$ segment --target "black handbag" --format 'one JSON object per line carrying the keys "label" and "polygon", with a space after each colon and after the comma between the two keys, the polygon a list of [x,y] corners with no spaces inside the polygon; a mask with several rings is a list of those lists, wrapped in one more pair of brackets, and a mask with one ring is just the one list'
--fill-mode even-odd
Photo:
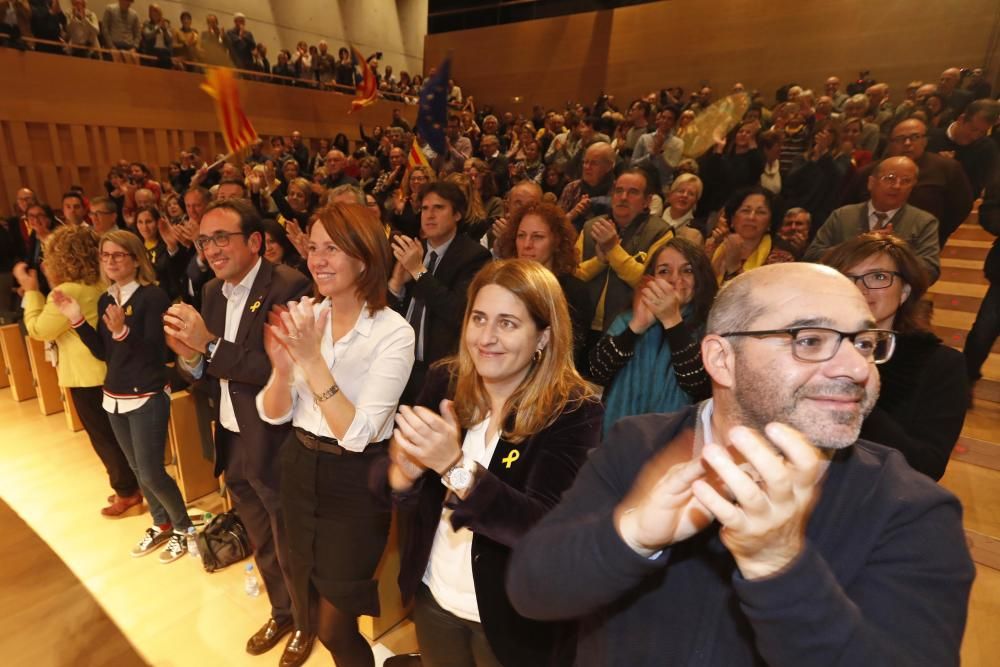
{"label": "black handbag", "polygon": [[197,542],[203,566],[206,571],[211,573],[229,566],[246,558],[254,552],[244,525],[234,510],[225,513],[215,516],[197,537]]}

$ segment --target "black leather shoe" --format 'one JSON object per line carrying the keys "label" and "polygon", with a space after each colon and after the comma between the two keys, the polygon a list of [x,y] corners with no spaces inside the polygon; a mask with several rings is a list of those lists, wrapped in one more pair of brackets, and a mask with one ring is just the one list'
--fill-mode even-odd
{"label": "black leather shoe", "polygon": [[280,624],[271,617],[248,641],[246,647],[246,651],[252,655],[259,655],[268,651],[274,647],[283,637],[294,629],[294,623],[291,618]]}
{"label": "black leather shoe", "polygon": [[315,635],[308,635],[303,631],[296,630],[291,636],[286,646],[279,662],[279,667],[300,667],[308,658],[312,651],[315,639]]}
{"label": "black leather shoe", "polygon": [[386,659],[383,664],[383,667],[421,667],[421,653],[411,653],[393,656]]}

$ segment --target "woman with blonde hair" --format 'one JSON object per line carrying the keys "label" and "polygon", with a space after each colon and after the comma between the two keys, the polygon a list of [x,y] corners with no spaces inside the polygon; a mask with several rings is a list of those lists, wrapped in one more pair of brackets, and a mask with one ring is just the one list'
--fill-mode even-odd
{"label": "woman with blonde hair", "polygon": [[388,460],[373,478],[373,491],[391,496],[400,507],[402,542],[400,584],[404,599],[416,599],[414,617],[423,665],[548,665],[564,661],[561,642],[568,628],[524,619],[512,608],[504,588],[506,565],[519,539],[557,503],[598,441],[603,410],[592,388],[574,369],[569,309],[555,275],[537,262],[514,259],[487,264],[471,282],[458,354],[433,367],[415,406],[400,407]]}
{"label": "woman with blonde hair", "polygon": [[467,204],[465,214],[463,218],[464,230],[474,240],[478,241],[484,236],[491,226],[492,222],[488,217],[478,190],[473,179],[465,173],[457,172],[448,175],[444,180],[458,186],[465,196]]}
{"label": "woman with blonde hair", "polygon": [[98,321],[98,301],[103,291],[98,260],[98,237],[92,228],[84,226],[64,226],[51,233],[45,241],[44,269],[56,291],[47,298],[40,292],[37,273],[22,263],[15,267],[14,274],[24,291],[22,303],[26,331],[32,338],[56,344],[58,385],[67,389],[94,450],[104,465],[114,494],[108,498],[109,505],[100,511],[103,516],[114,518],[141,513],[143,499],[135,476],[116,439],[107,415],[102,406],[102,388],[107,370],[105,362],[94,356],[73,330],[71,323],[56,305],[57,294],[66,295],[79,303],[80,316],[92,325]]}
{"label": "woman with blonde hair", "polygon": [[165,472],[164,459],[170,408],[166,371],[167,353],[162,318],[170,304],[168,294],[156,284],[156,275],[143,243],[133,232],[114,229],[101,237],[99,254],[103,277],[110,286],[100,298],[97,309],[101,316],[96,328],[83,314],[80,303],[72,295],[60,290],[53,293],[53,301],[94,356],[106,361],[108,370],[103,389],[103,404],[118,442],[138,480],[154,521],[130,553],[134,557],[144,556],[167,544],[159,559],[160,563],[171,563],[187,552],[187,530],[193,526],[176,482]]}
{"label": "woman with blonde hair", "polygon": [[334,202],[319,210],[309,232],[307,263],[322,302],[307,297],[272,316],[265,332],[265,348],[273,366],[270,380],[256,398],[261,419],[274,425],[291,421],[294,427],[281,452],[281,505],[285,516],[291,569],[290,591],[298,627],[288,646],[308,657],[314,635],[331,653],[337,665],[374,667],[372,649],[358,632],[357,616],[379,614],[377,582],[372,579],[389,535],[390,511],[376,502],[368,490],[369,468],[385,456],[397,405],[413,366],[415,335],[410,323],[387,305],[390,246],[379,220],[362,205]]}

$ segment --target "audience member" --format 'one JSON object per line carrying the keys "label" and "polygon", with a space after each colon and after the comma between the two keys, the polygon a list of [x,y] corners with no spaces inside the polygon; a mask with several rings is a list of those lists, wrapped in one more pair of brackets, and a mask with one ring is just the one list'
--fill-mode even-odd
{"label": "audience member", "polygon": [[371,649],[358,630],[357,616],[379,614],[379,598],[374,574],[387,541],[391,516],[389,510],[376,504],[367,487],[370,469],[383,457],[393,429],[393,416],[414,360],[414,332],[404,318],[386,306],[390,246],[377,219],[359,205],[337,203],[320,210],[310,231],[308,265],[322,302],[307,297],[270,316],[264,341],[271,368],[270,380],[256,397],[260,418],[273,425],[291,423],[281,462],[281,501],[288,530],[292,595],[298,626],[287,652],[300,643],[303,663],[315,633],[338,665],[374,665]]}
{"label": "audience member", "polygon": [[930,214],[907,203],[910,193],[917,182],[918,166],[908,157],[900,156],[882,160],[868,178],[869,200],[863,203],[845,206],[835,210],[819,229],[805,253],[806,261],[816,261],[830,248],[866,232],[872,232],[895,236],[909,243],[925,265],[931,284],[940,276],[940,251],[937,219]]}
{"label": "audience member", "polygon": [[435,181],[434,172],[428,167],[417,165],[410,169],[402,189],[397,190],[395,197],[387,203],[391,203],[391,208],[388,212],[391,226],[400,233],[413,238],[418,238],[420,234],[420,204],[423,192],[427,185]]}
{"label": "audience member", "polygon": [[596,142],[587,147],[584,155],[582,177],[566,184],[559,197],[559,205],[568,215],[571,221],[578,229],[582,228],[584,222],[592,218],[606,215],[611,212],[612,192],[615,186],[615,152],[608,142]]}
{"label": "audience member", "polygon": [[731,194],[739,189],[758,185],[765,165],[765,160],[756,143],[757,122],[753,121],[739,126],[730,144],[724,137],[717,137],[713,147],[699,161],[699,175],[704,185],[704,192],[699,204],[699,211],[707,215],[722,208]]}
{"label": "audience member", "polygon": [[589,365],[592,378],[606,387],[603,397],[605,408],[604,435],[620,418],[647,413],[673,412],[687,405],[711,397],[711,384],[702,364],[699,344],[710,307],[718,288],[710,262],[700,247],[684,239],[673,238],[660,248],[647,266],[644,281],[636,291],[631,309],[617,317],[591,352]]}
{"label": "audience member", "polygon": [[647,211],[653,192],[648,175],[640,169],[632,168],[624,172],[615,182],[612,199],[612,218],[597,217],[587,221],[576,243],[582,260],[576,272],[577,277],[586,282],[595,313],[590,328],[589,348],[597,341],[614,319],[631,305],[634,290],[639,284],[648,260],[674,234],[662,219],[650,216]]}
{"label": "audience member", "polygon": [[74,56],[97,58],[99,53],[95,50],[100,47],[100,41],[101,27],[97,15],[91,10],[87,8],[86,0],[72,0],[72,12],[68,15],[65,30],[67,53]]}
{"label": "audience member", "polygon": [[943,476],[952,450],[960,435],[969,403],[967,382],[960,352],[945,345],[931,332],[925,304],[921,302],[929,284],[922,263],[907,243],[895,237],[869,233],[853,238],[828,251],[822,258],[823,263],[836,269],[852,280],[862,293],[875,319],[875,327],[896,331],[895,348],[890,359],[879,366],[880,390],[877,403],[862,425],[861,438],[900,450],[913,468],[937,481]]}
{"label": "audience member", "polygon": [[966,338],[964,351],[967,376],[970,387],[981,379],[983,366],[991,352],[993,346],[1000,334],[1000,169],[985,190],[983,200],[979,208],[979,224],[988,232],[996,237],[984,263],[983,271],[989,285],[981,303],[974,323]]}
{"label": "audience member", "polygon": [[533,261],[509,260],[486,265],[471,284],[457,355],[432,370],[414,406],[401,405],[387,463],[372,484],[384,492],[390,490],[401,511],[400,586],[405,600],[415,599],[414,622],[424,664],[525,665],[563,664],[571,647],[566,645],[570,628],[527,620],[512,609],[504,589],[508,558],[519,540],[558,500],[598,442],[602,410],[591,387],[577,374],[572,362],[571,333],[567,306],[554,275]]}
{"label": "audience member", "polygon": [[947,128],[935,128],[928,133],[927,150],[956,159],[962,166],[972,188],[973,195],[978,197],[998,167],[1000,152],[996,142],[987,136],[1000,115],[1000,102],[989,100],[978,100],[969,104]]}
{"label": "audience member", "polygon": [[789,264],[750,270],[722,288],[710,313],[701,355],[712,382],[712,400],[670,415],[648,415],[621,420],[581,469],[575,485],[515,548],[507,576],[509,598],[518,612],[541,620],[580,619],[576,665],[772,665],[818,664],[835,654],[845,664],[957,664],[974,569],[963,537],[960,506],[955,496],[908,467],[899,452],[858,438],[862,423],[878,397],[878,377],[873,363],[886,361],[894,334],[876,328],[862,294],[834,270],[809,264]]}
{"label": "audience member", "polygon": [[137,13],[131,7],[134,0],[117,0],[117,2],[108,5],[105,10],[101,24],[104,42],[107,47],[127,51],[134,51],[139,48],[141,37],[141,24]]}
{"label": "audience member", "polygon": [[776,198],[771,192],[759,186],[736,190],[724,209],[724,219],[720,221],[706,245],[706,252],[710,258],[715,274],[720,285],[745,272],[770,264],[794,261],[794,253],[788,245],[771,231],[772,220],[781,218],[781,212],[775,210]]}
{"label": "audience member", "polygon": [[102,403],[104,394],[102,390],[107,370],[104,360],[94,356],[73,329],[85,318],[89,326],[96,326],[99,315],[98,303],[102,289],[98,254],[99,246],[98,237],[93,230],[81,226],[67,227],[54,231],[46,241],[46,271],[61,296],[77,303],[77,319],[69,319],[61,313],[55,293],[47,301],[39,289],[37,270],[20,268],[16,272],[19,285],[24,291],[22,303],[24,324],[27,334],[35,339],[54,343],[57,351],[56,366],[59,386],[67,389],[92,447],[104,466],[113,493],[100,513],[109,519],[141,514],[143,500],[138,481],[117,441]]}
{"label": "audience member", "polygon": [[225,33],[225,43],[234,66],[238,69],[248,70],[252,68],[253,60],[253,52],[256,46],[256,42],[252,33],[246,27],[246,16],[241,12],[235,12],[234,17],[234,26]]}
{"label": "audience member", "polygon": [[163,318],[167,343],[177,355],[179,369],[197,379],[205,376],[213,394],[215,410],[215,475],[225,472],[226,485],[255,549],[254,558],[271,603],[270,618],[247,642],[246,651],[254,656],[268,651],[294,629],[306,632],[307,626],[294,616],[287,582],[291,581],[280,492],[278,454],[290,428],[268,425],[260,419],[253,398],[266,385],[272,369],[264,349],[263,326],[274,305],[283,305],[304,296],[310,289],[309,280],[293,269],[264,261],[262,230],[259,216],[248,202],[237,199],[210,203],[201,219],[197,245],[217,277],[204,286],[201,313],[187,304],[174,304]]}
{"label": "audience member", "polygon": [[134,557],[146,556],[165,544],[159,563],[171,563],[187,553],[187,531],[193,525],[176,482],[165,472],[164,459],[170,410],[166,371],[167,349],[163,338],[162,318],[170,304],[167,293],[156,285],[156,276],[138,237],[129,231],[117,230],[106,233],[99,242],[103,278],[112,286],[99,299],[97,309],[102,315],[96,328],[85,318],[80,303],[60,289],[53,293],[53,301],[93,355],[107,363],[103,403],[118,443],[125,455],[149,506],[153,522],[130,553]]}
{"label": "audience member", "polygon": [[704,245],[704,237],[695,223],[694,216],[695,209],[703,191],[703,185],[699,177],[693,174],[685,173],[678,176],[673,181],[667,191],[666,198],[666,204],[661,217],[673,231],[675,236],[681,237],[699,245]]}
{"label": "audience member", "polygon": [[679,112],[676,107],[665,107],[656,113],[656,131],[642,135],[637,141],[631,155],[631,164],[635,166],[647,162],[651,163],[657,170],[661,184],[665,188],[669,187],[673,178],[673,171],[679,163],[683,156],[684,142],[673,133]]}
{"label": "audience member", "polygon": [[401,399],[404,404],[412,402],[422,386],[428,367],[436,361],[455,352],[466,302],[466,291],[475,274],[491,258],[488,251],[464,233],[459,233],[467,205],[466,199],[456,184],[436,181],[425,188],[421,202],[421,239],[398,234],[391,239],[395,263],[388,284],[392,297],[389,304],[407,318],[416,334],[414,367]]}
{"label": "audience member", "polygon": [[142,241],[145,253],[154,271],[155,282],[168,296],[170,301],[177,299],[182,293],[182,282],[190,256],[186,249],[181,247],[172,226],[155,207],[144,207],[137,210],[135,230]]}
{"label": "audience member", "polygon": [[164,18],[161,8],[155,4],[151,4],[148,9],[148,20],[142,25],[140,37],[139,53],[156,58],[155,65],[162,68],[171,68],[173,51],[173,32],[169,22]]}

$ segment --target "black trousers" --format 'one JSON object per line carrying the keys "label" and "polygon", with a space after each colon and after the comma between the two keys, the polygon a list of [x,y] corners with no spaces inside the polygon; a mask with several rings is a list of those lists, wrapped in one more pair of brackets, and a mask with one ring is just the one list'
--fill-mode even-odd
{"label": "black trousers", "polygon": [[81,422],[94,450],[103,463],[109,477],[110,485],[118,496],[127,497],[134,496],[139,490],[138,482],[113,432],[107,414],[102,405],[103,397],[102,387],[72,387],[68,388]]}
{"label": "black trousers", "polygon": [[293,608],[289,592],[291,584],[284,519],[280,502],[280,474],[277,448],[273,453],[273,464],[262,470],[251,465],[249,459],[251,448],[270,447],[269,443],[256,442],[239,433],[235,433],[217,425],[215,437],[223,440],[219,449],[227,454],[224,464],[226,486],[231,494],[235,509],[243,523],[253,544],[256,567],[264,583],[271,605],[271,617],[281,623],[293,617]]}
{"label": "black trousers", "polygon": [[421,584],[415,596],[415,605],[413,615],[423,667],[502,667],[491,648],[481,624],[460,618],[441,608],[425,584]]}

